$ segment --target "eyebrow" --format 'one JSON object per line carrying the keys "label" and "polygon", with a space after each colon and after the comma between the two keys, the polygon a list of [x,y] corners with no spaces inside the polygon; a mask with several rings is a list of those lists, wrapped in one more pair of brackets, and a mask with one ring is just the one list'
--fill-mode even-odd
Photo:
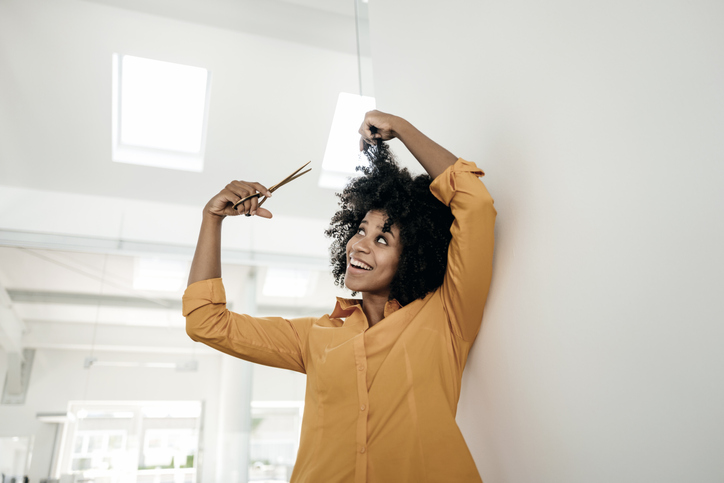
{"label": "eyebrow", "polygon": [[[384,226],[384,225],[380,226],[377,226],[377,228],[382,230],[383,233],[387,233],[391,236],[396,239],[395,235],[393,234],[391,230],[386,232],[383,230]],[[366,224],[369,225],[369,223],[367,220],[363,220],[360,223],[360,227],[362,224]]]}

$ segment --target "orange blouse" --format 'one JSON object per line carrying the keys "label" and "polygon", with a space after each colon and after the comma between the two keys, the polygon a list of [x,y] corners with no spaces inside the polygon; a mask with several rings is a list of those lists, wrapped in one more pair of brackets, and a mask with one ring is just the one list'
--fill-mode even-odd
{"label": "orange blouse", "polygon": [[475,164],[460,159],[431,183],[432,194],[451,208],[454,219],[443,286],[428,295],[401,308],[396,301],[387,302],[384,319],[370,328],[358,300],[339,299],[331,315],[293,319],[252,317],[227,311],[222,279],[203,280],[190,285],[183,296],[183,309],[190,337],[230,355],[261,364],[307,373],[306,393],[300,445],[291,481],[295,483],[372,482],[482,482],[455,419],[463,370],[471,346],[479,330],[490,283],[496,211],[486,187],[477,179],[484,174]]}

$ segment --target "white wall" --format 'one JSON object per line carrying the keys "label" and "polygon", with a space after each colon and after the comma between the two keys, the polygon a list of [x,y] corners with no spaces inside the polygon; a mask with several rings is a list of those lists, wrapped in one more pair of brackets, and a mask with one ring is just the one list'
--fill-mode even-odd
{"label": "white wall", "polygon": [[407,0],[370,3],[373,64],[378,107],[405,116],[452,151],[477,162],[488,173],[484,180],[495,199],[498,212],[494,277],[482,330],[469,360],[457,418],[486,483],[675,482],[724,482],[724,419],[722,299],[724,180],[724,56],[724,3],[699,0],[655,2],[484,1],[415,2]]}

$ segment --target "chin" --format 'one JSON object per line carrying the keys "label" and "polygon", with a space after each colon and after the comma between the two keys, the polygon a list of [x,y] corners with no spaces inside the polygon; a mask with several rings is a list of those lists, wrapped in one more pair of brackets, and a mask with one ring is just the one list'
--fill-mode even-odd
{"label": "chin", "polygon": [[344,285],[347,289],[353,292],[362,293],[368,291],[369,287],[364,284],[354,280],[349,281],[346,277]]}
{"label": "chin", "polygon": [[346,278],[344,284],[347,289],[353,292],[359,292],[363,291],[359,288],[356,288],[354,283],[351,284],[347,283]]}

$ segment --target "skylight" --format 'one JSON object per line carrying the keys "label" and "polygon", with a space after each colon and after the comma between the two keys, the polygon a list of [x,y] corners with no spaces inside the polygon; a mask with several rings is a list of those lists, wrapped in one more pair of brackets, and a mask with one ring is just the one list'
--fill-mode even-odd
{"label": "skylight", "polygon": [[360,162],[360,155],[358,130],[367,111],[375,109],[375,98],[340,92],[322,164],[322,170],[318,186],[337,190],[342,189],[347,182],[349,178],[357,175],[355,168]]}
{"label": "skylight", "polygon": [[126,55],[113,54],[113,124],[112,128],[113,160],[119,162],[192,171],[202,171],[209,95],[209,71],[203,68],[148,59]]}

